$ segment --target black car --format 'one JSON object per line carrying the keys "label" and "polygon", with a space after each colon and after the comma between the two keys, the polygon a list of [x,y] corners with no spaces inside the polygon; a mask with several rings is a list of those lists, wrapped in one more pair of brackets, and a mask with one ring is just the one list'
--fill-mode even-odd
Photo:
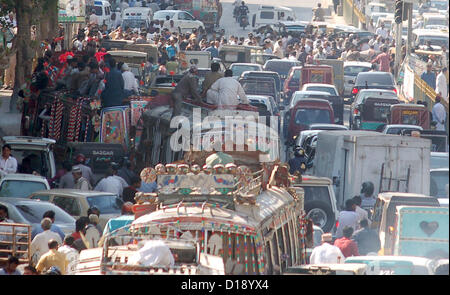
{"label": "black car", "polygon": [[265,78],[272,78],[275,80],[277,93],[282,91],[282,87],[280,75],[276,72],[272,71],[246,71],[241,74],[240,78],[246,79],[249,78],[260,78],[258,77]]}
{"label": "black car", "polygon": [[281,85],[283,85],[284,81],[287,77],[289,73],[291,68],[295,66],[301,66],[301,62],[299,61],[285,60],[286,59],[281,60],[277,60],[273,59],[275,60],[268,60],[264,65],[263,70],[266,71],[270,71],[277,72],[279,75],[281,79]]}
{"label": "black car", "polygon": [[352,96],[353,100],[361,89],[381,89],[397,91],[395,85],[394,79],[392,74],[388,72],[359,72],[356,78],[355,84],[352,90]]}

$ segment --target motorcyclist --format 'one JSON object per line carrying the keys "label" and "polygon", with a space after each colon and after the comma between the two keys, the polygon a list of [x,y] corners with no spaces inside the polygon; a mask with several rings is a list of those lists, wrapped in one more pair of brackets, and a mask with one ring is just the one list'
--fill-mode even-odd
{"label": "motorcyclist", "polygon": [[321,9],[321,3],[318,3],[317,6],[317,8],[313,9],[313,21],[325,21],[324,16],[325,16],[325,12],[324,11],[322,7]]}
{"label": "motorcyclist", "polygon": [[294,151],[294,158],[290,159],[288,163],[290,168],[289,171],[290,174],[294,174],[297,170],[298,171],[302,174],[306,171],[306,166],[307,160],[304,149],[298,146],[297,146]]}
{"label": "motorcyclist", "polygon": [[244,1],[242,1],[241,4],[241,6],[239,6],[239,16],[247,16],[248,12],[249,14],[249,9],[247,5],[246,6]]}

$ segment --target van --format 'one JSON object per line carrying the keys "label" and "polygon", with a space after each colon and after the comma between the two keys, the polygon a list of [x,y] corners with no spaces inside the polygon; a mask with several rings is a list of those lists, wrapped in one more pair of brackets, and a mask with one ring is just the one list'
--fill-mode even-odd
{"label": "van", "polygon": [[131,7],[125,9],[122,14],[122,20],[121,27],[125,30],[128,28],[137,29],[141,29],[145,28],[147,31],[150,27],[150,23],[153,19],[153,12],[151,8],[145,7]]}
{"label": "van", "polygon": [[378,255],[393,255],[394,250],[395,230],[397,220],[396,217],[397,208],[401,206],[417,206],[440,207],[439,201],[435,198],[421,194],[404,193],[394,192],[386,192],[378,195],[373,211],[371,228],[372,228],[378,232],[381,243],[381,248]]}
{"label": "van", "polygon": [[268,25],[272,25],[277,24],[281,21],[295,21],[296,17],[294,12],[291,8],[279,6],[260,5],[257,12],[253,15],[252,20],[252,26],[256,29]]}
{"label": "van", "polygon": [[103,0],[99,1],[94,1],[94,5],[86,5],[86,13],[88,17],[90,15],[92,10],[95,10],[95,13],[98,18],[99,27],[105,24],[106,24],[108,29],[111,29],[113,23],[111,20],[111,16],[112,12],[111,5],[108,1]]}

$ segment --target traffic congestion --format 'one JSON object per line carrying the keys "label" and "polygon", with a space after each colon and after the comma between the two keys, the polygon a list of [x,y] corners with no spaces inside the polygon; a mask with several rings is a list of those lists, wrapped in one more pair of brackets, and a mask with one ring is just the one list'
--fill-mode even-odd
{"label": "traffic congestion", "polygon": [[0,130],[2,153],[0,160],[0,275],[319,275],[449,275],[449,144],[448,140],[449,84],[449,2],[441,0],[349,0],[279,1],[275,4],[266,0],[59,0],[53,8],[46,0],[0,3]]}

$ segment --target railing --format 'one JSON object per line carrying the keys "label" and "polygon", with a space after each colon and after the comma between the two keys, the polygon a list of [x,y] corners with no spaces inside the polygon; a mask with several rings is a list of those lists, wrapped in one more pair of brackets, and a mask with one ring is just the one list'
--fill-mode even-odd
{"label": "railing", "polygon": [[355,4],[353,0],[346,0],[342,2],[343,8],[343,13],[345,21],[350,25],[352,25],[356,27],[359,27],[359,23],[366,25],[367,21],[366,20],[366,16],[362,12]]}
{"label": "railing", "polygon": [[[29,263],[31,260],[31,232],[32,230],[31,225],[24,224],[10,223],[0,223],[0,237],[3,237],[3,240],[0,240],[0,245],[4,247],[0,247],[0,262],[4,262],[8,260],[8,259],[4,254],[17,256],[21,257],[19,259],[20,263]],[[25,250],[20,249],[19,246],[26,246]],[[22,241],[21,237],[26,237],[26,241]],[[26,254],[24,259],[24,254]]]}

